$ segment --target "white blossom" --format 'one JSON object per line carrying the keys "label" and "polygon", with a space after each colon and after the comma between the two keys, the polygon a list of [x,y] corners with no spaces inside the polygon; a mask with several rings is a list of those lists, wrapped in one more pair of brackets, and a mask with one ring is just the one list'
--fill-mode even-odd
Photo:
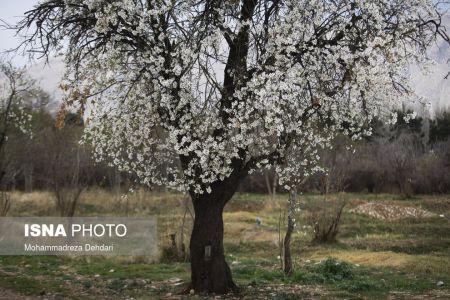
{"label": "white blossom", "polygon": [[[110,161],[122,170],[135,173],[145,184],[160,184],[197,193],[210,192],[212,183],[228,178],[238,167],[250,174],[256,169],[276,165],[281,184],[291,186],[302,178],[295,178],[301,168],[306,176],[320,169],[318,149],[330,147],[330,142],[337,133],[342,132],[356,139],[371,133],[367,126],[375,118],[385,122],[396,122],[392,113],[404,101],[416,98],[408,84],[407,67],[411,62],[426,63],[424,54],[427,46],[437,37],[435,25],[423,20],[437,20],[440,16],[431,0],[394,1],[390,0],[369,1],[357,0],[328,1],[320,0],[289,0],[276,2],[276,9],[268,13],[268,1],[255,1],[249,17],[241,16],[242,7],[239,1],[224,1],[210,6],[201,1],[151,1],[151,6],[136,0],[113,1],[99,0],[65,0],[64,9],[55,10],[52,26],[65,17],[95,17],[94,25],[87,24],[86,34],[75,40],[71,25],[56,28],[52,34],[55,42],[69,36],[66,60],[67,69],[66,82],[72,92],[89,90],[85,139],[93,144],[97,159]],[[230,63],[234,44],[247,39],[245,52],[241,60]],[[93,46],[82,48],[83,42]]]}

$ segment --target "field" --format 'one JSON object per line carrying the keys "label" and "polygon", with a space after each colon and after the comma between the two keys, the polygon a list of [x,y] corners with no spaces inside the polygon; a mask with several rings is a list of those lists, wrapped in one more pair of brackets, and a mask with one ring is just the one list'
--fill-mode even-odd
{"label": "field", "polygon": [[[237,194],[227,207],[224,215],[225,225],[225,251],[236,281],[242,290],[241,294],[227,297],[239,299],[450,299],[450,196],[417,196],[411,199],[403,199],[395,195],[346,194],[347,204],[344,212],[337,243],[311,244],[312,230],[308,205],[321,200],[321,195],[302,195],[292,247],[295,271],[291,277],[285,277],[281,271],[279,255],[280,221],[285,219],[284,213],[287,202],[287,195],[278,195],[273,199],[267,195],[249,194]],[[137,191],[126,198],[94,188],[83,195],[77,211],[78,216],[118,215],[123,216],[157,216],[161,254],[157,257],[100,257],[0,256],[0,298],[7,299],[62,299],[204,299],[196,295],[180,295],[189,280],[189,263],[180,256],[175,260],[170,255],[170,234],[176,234],[179,247],[182,239],[188,246],[188,237],[192,220],[190,214],[186,209],[186,199],[180,194]],[[16,192],[13,196],[13,203],[9,216],[49,216],[55,214],[51,193],[37,192],[27,194]],[[373,203],[394,211],[393,215],[373,217],[363,213],[350,212],[365,203]],[[258,217],[263,222],[259,227],[255,222]],[[416,210],[425,214],[413,214]]]}

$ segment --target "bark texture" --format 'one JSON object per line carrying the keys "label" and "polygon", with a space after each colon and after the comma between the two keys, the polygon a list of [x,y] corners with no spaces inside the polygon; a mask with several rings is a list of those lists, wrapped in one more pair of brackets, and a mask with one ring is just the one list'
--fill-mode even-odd
{"label": "bark texture", "polygon": [[195,214],[194,224],[190,242],[191,274],[191,287],[198,293],[208,293],[224,294],[232,292],[238,292],[238,287],[233,281],[230,269],[225,259],[223,244],[224,225],[222,216],[224,207],[236,190],[238,181],[231,178],[225,181],[213,184],[211,194],[194,195],[192,198]]}
{"label": "bark texture", "polygon": [[289,204],[288,221],[287,228],[283,244],[283,248],[284,252],[283,254],[284,260],[284,267],[283,265],[284,272],[287,276],[291,275],[293,271],[293,267],[291,255],[291,250],[290,246],[291,242],[291,237],[294,230],[295,223],[294,218],[295,218],[296,196],[296,190],[292,189],[289,196]]}
{"label": "bark texture", "polygon": [[291,216],[288,216],[288,224],[286,234],[284,240],[284,271],[285,275],[289,276],[293,273],[293,269],[290,246],[292,233],[294,229],[294,223]]}

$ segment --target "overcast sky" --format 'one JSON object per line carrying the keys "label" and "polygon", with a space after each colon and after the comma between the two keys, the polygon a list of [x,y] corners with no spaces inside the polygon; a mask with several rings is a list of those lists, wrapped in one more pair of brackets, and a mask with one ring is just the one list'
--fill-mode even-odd
{"label": "overcast sky", "polygon": [[[39,1],[35,0],[0,0],[0,19],[10,24],[14,24],[22,18],[25,11],[32,9],[34,5]],[[20,43],[20,39],[14,36],[14,32],[10,30],[7,30],[1,27],[0,32],[0,52],[16,47]],[[23,57],[14,57],[14,63],[22,65],[27,63],[28,59]]]}

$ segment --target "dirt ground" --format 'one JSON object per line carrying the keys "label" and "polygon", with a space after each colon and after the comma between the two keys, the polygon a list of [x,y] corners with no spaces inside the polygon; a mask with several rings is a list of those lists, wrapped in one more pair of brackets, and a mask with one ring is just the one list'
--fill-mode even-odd
{"label": "dirt ground", "polygon": [[38,297],[24,296],[14,291],[1,288],[0,289],[0,299],[3,300],[25,300],[44,299],[40,297]]}

